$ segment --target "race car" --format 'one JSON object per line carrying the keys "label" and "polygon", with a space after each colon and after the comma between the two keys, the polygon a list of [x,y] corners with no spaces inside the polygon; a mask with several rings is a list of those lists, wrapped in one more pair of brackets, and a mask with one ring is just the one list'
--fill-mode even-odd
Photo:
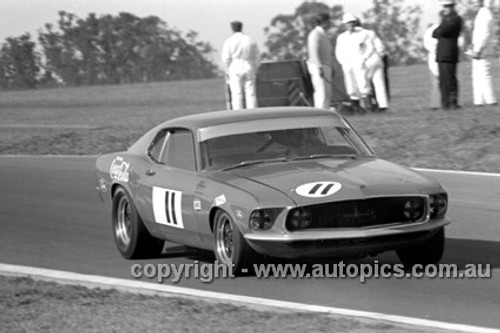
{"label": "race car", "polygon": [[215,259],[237,271],[260,256],[283,258],[355,258],[395,250],[401,262],[407,266],[438,263],[442,257],[445,243],[445,226],[451,222],[447,219],[448,194],[438,182],[425,174],[378,158],[345,117],[333,111],[307,107],[271,107],[236,111],[215,111],[172,119],[150,130],[125,151],[98,156],[96,163],[96,187],[101,198],[110,209],[115,244],[122,256],[129,259],[160,256],[166,241],[215,252]]}

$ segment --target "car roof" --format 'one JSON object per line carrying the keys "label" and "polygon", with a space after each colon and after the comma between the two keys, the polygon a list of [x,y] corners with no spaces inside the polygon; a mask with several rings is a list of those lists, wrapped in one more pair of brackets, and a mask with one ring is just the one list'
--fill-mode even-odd
{"label": "car roof", "polygon": [[323,109],[308,107],[266,107],[262,108],[236,110],[207,112],[203,113],[180,117],[165,122],[159,127],[181,127],[188,128],[193,130],[216,125],[243,122],[247,121],[280,118],[310,117],[339,115],[333,111]]}
{"label": "car roof", "polygon": [[161,129],[170,128],[185,128],[190,130],[194,133],[199,129],[219,125],[236,123],[259,120],[289,118],[311,117],[332,116],[341,117],[337,112],[328,110],[310,107],[266,107],[252,109],[215,111],[202,113],[180,117],[169,120],[156,126],[150,130],[135,142],[129,149],[130,152],[140,153],[145,151],[155,136]]}

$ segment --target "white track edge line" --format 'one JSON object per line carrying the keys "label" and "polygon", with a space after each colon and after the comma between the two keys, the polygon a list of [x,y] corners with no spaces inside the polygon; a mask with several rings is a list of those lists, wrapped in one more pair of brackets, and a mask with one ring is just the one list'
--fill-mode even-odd
{"label": "white track edge line", "polygon": [[168,294],[175,296],[201,297],[219,301],[232,302],[260,306],[265,306],[298,311],[303,311],[362,318],[387,321],[396,323],[431,328],[471,333],[500,333],[500,330],[496,329],[462,324],[457,324],[402,316],[332,307],[313,305],[269,299],[255,297],[235,295],[209,291],[139,281],[76,273],[64,271],[16,265],[0,264],[0,275],[13,276],[27,276],[42,279],[48,279],[52,281],[78,285],[79,284],[101,286],[130,292],[135,291],[145,291]]}
{"label": "white track edge line", "polygon": [[469,171],[449,170],[434,169],[422,168],[418,168],[414,167],[416,168],[411,168],[418,171],[429,172],[443,173],[458,174],[466,175],[483,176],[487,176],[500,177],[500,173],[491,173],[485,172]]}
{"label": "white track edge line", "polygon": [[16,155],[11,155],[8,154],[4,155],[0,155],[0,158],[37,158],[41,159],[46,158],[96,158],[100,156],[101,155],[60,155],[56,154],[38,155],[30,155],[26,154]]}

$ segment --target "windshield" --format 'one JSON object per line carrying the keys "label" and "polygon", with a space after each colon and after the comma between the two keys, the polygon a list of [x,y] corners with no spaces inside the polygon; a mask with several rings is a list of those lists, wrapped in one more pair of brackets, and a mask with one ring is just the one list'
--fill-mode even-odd
{"label": "windshield", "polygon": [[274,130],[257,131],[249,133],[236,134],[214,137],[202,142],[205,169],[229,169],[261,163],[273,163],[297,159],[330,158],[354,158],[360,156],[372,155],[371,151],[351,128],[337,125],[294,128]]}

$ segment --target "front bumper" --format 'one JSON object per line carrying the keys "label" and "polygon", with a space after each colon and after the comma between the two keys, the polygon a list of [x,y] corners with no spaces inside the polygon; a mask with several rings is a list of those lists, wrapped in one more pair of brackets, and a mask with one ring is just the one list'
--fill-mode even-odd
{"label": "front bumper", "polygon": [[340,257],[351,256],[360,256],[378,253],[423,242],[433,236],[437,231],[450,223],[448,217],[438,220],[433,220],[425,223],[412,225],[391,225],[364,229],[312,230],[282,233],[257,232],[246,234],[245,238],[251,247],[260,254],[282,258]]}

